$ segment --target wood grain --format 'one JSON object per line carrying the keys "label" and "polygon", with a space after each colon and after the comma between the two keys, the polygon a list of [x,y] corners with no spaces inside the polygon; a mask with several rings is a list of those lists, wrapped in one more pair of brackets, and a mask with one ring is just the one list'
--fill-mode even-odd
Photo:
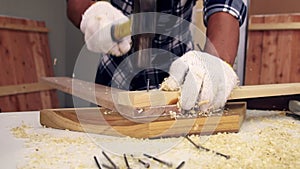
{"label": "wood grain", "polygon": [[124,117],[118,113],[102,108],[88,108],[66,109],[46,109],[40,111],[40,122],[43,126],[59,129],[66,129],[76,131],[92,133],[115,136],[127,136],[139,138],[154,138],[174,136],[179,136],[189,134],[208,134],[220,132],[238,132],[245,116],[246,107],[245,103],[231,103],[227,105],[228,111],[221,116],[201,117],[193,119],[187,118],[175,119],[170,116],[159,117],[150,121],[148,118],[144,119],[129,119]]}
{"label": "wood grain", "polygon": [[287,23],[270,23],[264,24],[254,23],[254,24],[252,23],[250,24],[248,30],[253,31],[271,30],[300,30],[300,23],[297,23],[289,22]]}
{"label": "wood grain", "polygon": [[172,92],[156,90],[150,90],[149,92],[143,91],[129,91],[119,92],[118,95],[118,103],[121,104],[126,105],[130,105],[134,107],[140,107],[157,106],[170,105],[175,104],[178,102],[179,94],[180,96],[179,92]]}
{"label": "wood grain", "polygon": [[[290,82],[299,82],[300,80],[300,50],[299,46],[300,38],[300,31],[293,31],[292,40],[290,48],[292,49],[291,52],[291,65],[289,65],[290,69],[289,68],[290,74]],[[295,22],[300,22],[300,15],[295,15],[292,17],[292,21]]]}
{"label": "wood grain", "polygon": [[0,86],[0,96],[6,96],[20,94],[25,93],[38,92],[46,90],[52,90],[53,88],[44,84],[38,83],[27,83],[29,84],[12,85],[4,86]]}
{"label": "wood grain", "polygon": [[[0,64],[1,70],[0,77],[0,86],[12,87],[12,86],[16,85],[16,90],[18,90],[19,85],[37,83],[41,76],[53,76],[53,68],[51,63],[51,59],[47,34],[48,33],[34,30],[31,31],[27,30],[10,29],[11,25],[14,27],[27,28],[42,28],[47,29],[44,22],[25,19],[0,16],[0,24],[2,27],[0,30],[0,48],[1,60]],[[39,110],[45,108],[54,108],[58,107],[58,102],[56,93],[53,91],[44,91],[28,93],[29,92],[6,96],[0,96],[0,108],[3,112],[33,110]]]}
{"label": "wood grain", "polygon": [[300,83],[281,83],[279,84],[275,84],[255,85],[251,85],[241,86],[237,88],[236,88],[232,91],[231,95],[228,100],[245,99],[253,98],[253,99],[257,98],[266,97],[280,96],[295,95],[300,94]]}
{"label": "wood grain", "polygon": [[[276,76],[276,69],[274,65],[276,65],[277,54],[278,32],[279,31],[265,31],[263,34],[263,49],[261,57],[262,61],[261,68],[260,84],[269,84],[274,83]],[[278,22],[278,17],[272,16],[268,17],[265,17],[264,23],[274,23]]]}
{"label": "wood grain", "polygon": [[250,25],[255,25],[259,24],[261,27],[265,26],[263,29],[257,29],[249,28],[248,49],[246,62],[245,81],[246,85],[289,83],[300,82],[300,64],[299,39],[300,29],[296,26],[300,24],[300,14],[277,14],[275,15],[255,15],[250,17]]}
{"label": "wood grain", "polygon": [[[246,61],[245,76],[245,84],[248,85],[260,84],[261,68],[261,57],[263,49],[263,31],[252,31],[247,33],[249,38],[248,41],[248,45]],[[250,19],[250,24],[262,23],[264,22],[264,18],[262,17],[255,17]]]}
{"label": "wood grain", "polygon": [[[128,105],[126,106],[139,108],[140,106],[144,107],[153,106],[165,105],[170,104],[176,104],[173,102],[178,100],[179,92],[149,91],[151,92],[143,91],[127,91],[116,89],[93,83],[84,81],[78,79],[74,79],[66,77],[43,77],[40,81],[52,87],[62,91],[81,98],[101,106],[108,108],[112,110],[117,110],[116,105],[121,104]],[[279,96],[300,94],[300,83],[284,83],[280,84],[253,85],[251,85],[238,87],[233,90],[228,100],[232,100],[248,98],[255,98],[273,96]]]}
{"label": "wood grain", "polygon": [[41,77],[40,82],[48,85],[59,90],[64,92],[81,98],[95,104],[100,105],[107,108],[112,110],[116,110],[117,109],[115,106],[114,101],[115,95],[119,92],[121,92],[121,90],[113,88],[108,87],[103,85],[96,84],[91,82],[83,81],[78,79],[74,79],[66,77]]}
{"label": "wood grain", "polygon": [[43,27],[39,27],[27,25],[23,25],[8,23],[2,23],[4,22],[0,23],[0,29],[14,30],[19,31],[23,31],[36,32],[47,33],[50,31],[47,28]]}

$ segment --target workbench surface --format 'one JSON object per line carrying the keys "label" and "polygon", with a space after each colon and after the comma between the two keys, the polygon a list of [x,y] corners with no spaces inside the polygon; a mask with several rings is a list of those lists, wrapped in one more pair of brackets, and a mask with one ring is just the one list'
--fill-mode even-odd
{"label": "workbench surface", "polygon": [[[39,124],[39,111],[29,112],[0,113],[0,160],[1,168],[9,169],[18,168],[31,168],[34,166],[42,168],[97,168],[93,156],[97,156],[103,163],[109,164],[101,155],[102,150],[109,152],[112,157],[121,168],[125,168],[125,164],[122,157],[114,154],[122,153],[142,153],[155,154],[160,158],[174,163],[173,168],[175,168],[180,162],[185,161],[184,169],[201,165],[204,168],[234,168],[238,167],[245,168],[268,168],[268,166],[291,168],[300,167],[299,160],[293,159],[300,159],[300,121],[285,116],[283,112],[262,111],[254,110],[247,110],[247,117],[241,128],[239,133],[220,134],[209,136],[191,136],[192,140],[199,143],[205,147],[232,156],[229,160],[209,152],[201,150],[197,150],[185,138],[169,138],[149,140],[141,140],[130,138],[120,138],[105,136],[45,128]],[[162,165],[147,159],[151,164],[152,168],[167,168]],[[141,165],[131,158],[129,162],[135,166]],[[132,150],[133,143],[137,145],[136,150]],[[268,137],[268,132],[273,135]],[[278,141],[283,141],[279,146]],[[214,166],[209,162],[214,161]],[[278,160],[275,163],[271,160]],[[145,142],[147,142],[147,147],[145,147]],[[261,146],[257,144],[267,144]],[[233,143],[234,139],[238,142]],[[213,145],[217,142],[219,145]],[[298,144],[290,145],[298,142]]]}

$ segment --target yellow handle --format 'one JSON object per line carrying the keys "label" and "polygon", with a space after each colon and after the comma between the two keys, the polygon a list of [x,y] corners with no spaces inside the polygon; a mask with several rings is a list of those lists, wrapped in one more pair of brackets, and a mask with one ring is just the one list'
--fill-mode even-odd
{"label": "yellow handle", "polygon": [[111,35],[112,33],[112,39],[116,41],[120,41],[123,38],[129,35],[131,35],[131,22],[129,19],[129,21],[122,23],[118,25],[113,25]]}

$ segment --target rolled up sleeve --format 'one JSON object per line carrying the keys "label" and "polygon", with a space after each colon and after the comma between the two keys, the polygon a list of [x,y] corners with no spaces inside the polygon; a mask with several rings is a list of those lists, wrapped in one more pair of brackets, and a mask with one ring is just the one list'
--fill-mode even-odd
{"label": "rolled up sleeve", "polygon": [[208,20],[211,15],[217,12],[225,12],[230,14],[236,18],[239,22],[240,27],[241,26],[245,20],[247,12],[247,7],[242,0],[204,0],[204,24],[207,25]]}

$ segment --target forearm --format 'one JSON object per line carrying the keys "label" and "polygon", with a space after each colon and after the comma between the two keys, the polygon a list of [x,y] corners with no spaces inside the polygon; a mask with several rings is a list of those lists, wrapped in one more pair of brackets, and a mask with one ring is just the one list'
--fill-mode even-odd
{"label": "forearm", "polygon": [[227,13],[222,12],[218,12],[213,14],[209,17],[207,24],[207,33],[206,31],[207,40],[205,45],[205,49],[204,49],[206,52],[219,57],[231,65],[233,65],[237,52],[239,41],[239,24],[238,20],[231,15]]}
{"label": "forearm", "polygon": [[67,0],[67,15],[69,19],[75,26],[79,28],[80,26],[81,21],[83,13],[85,12],[87,8],[91,6],[94,2],[95,1],[89,0]]}

